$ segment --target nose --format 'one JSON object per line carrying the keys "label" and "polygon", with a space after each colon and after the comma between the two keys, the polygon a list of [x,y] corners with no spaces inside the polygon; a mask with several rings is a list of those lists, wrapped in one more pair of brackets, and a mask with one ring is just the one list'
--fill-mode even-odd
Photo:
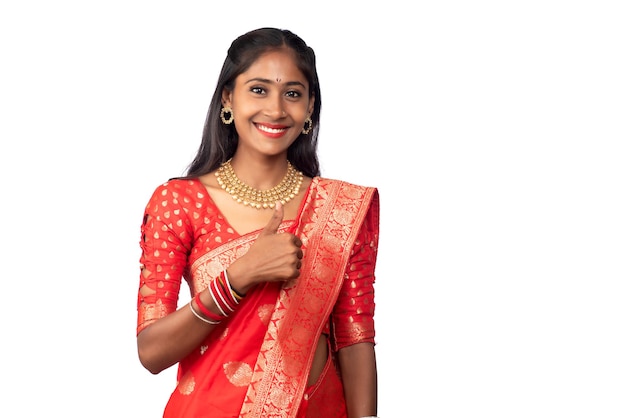
{"label": "nose", "polygon": [[284,107],[283,98],[279,95],[275,96],[270,98],[269,97],[266,103],[267,104],[266,109],[266,115],[274,119],[279,119],[285,117],[287,114]]}

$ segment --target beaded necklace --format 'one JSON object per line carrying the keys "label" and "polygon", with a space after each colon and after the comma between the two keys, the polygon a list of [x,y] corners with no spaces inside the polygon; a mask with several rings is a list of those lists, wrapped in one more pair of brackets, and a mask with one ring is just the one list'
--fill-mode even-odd
{"label": "beaded necklace", "polygon": [[285,176],[277,186],[267,190],[260,190],[252,188],[240,180],[236,175],[231,164],[231,158],[221,165],[215,173],[218,184],[235,199],[238,203],[258,209],[274,208],[275,202],[279,201],[283,204],[287,203],[299,193],[303,179],[303,174],[294,168],[288,160],[288,168]]}

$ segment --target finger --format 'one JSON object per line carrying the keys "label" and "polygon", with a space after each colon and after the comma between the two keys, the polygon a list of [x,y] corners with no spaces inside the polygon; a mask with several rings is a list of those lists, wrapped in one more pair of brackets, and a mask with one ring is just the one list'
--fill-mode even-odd
{"label": "finger", "polygon": [[270,235],[276,233],[283,219],[284,214],[284,210],[282,205],[280,202],[276,202],[274,210],[272,216],[267,224],[261,232],[261,235]]}

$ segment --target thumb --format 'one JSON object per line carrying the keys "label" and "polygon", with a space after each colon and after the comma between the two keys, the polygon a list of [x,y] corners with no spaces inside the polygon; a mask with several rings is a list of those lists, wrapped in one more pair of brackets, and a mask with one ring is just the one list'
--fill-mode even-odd
{"label": "thumb", "polygon": [[270,235],[276,233],[283,219],[284,215],[284,209],[281,202],[277,201],[275,204],[274,212],[273,212],[272,216],[267,224],[261,232],[262,235]]}

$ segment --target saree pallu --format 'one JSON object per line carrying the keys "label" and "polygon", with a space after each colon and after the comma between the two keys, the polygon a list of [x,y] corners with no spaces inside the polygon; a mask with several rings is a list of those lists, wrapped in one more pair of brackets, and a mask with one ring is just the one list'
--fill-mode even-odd
{"label": "saree pallu", "polygon": [[[307,389],[307,379],[319,338],[334,314],[345,317],[337,327],[344,336],[334,339],[334,349],[357,342],[374,342],[373,315],[373,275],[378,239],[378,193],[376,189],[315,177],[309,187],[299,209],[297,219],[283,222],[278,230],[292,232],[301,238],[304,257],[299,278],[283,283],[264,283],[252,289],[242,301],[236,312],[214,329],[200,346],[179,363],[178,383],[165,409],[164,417],[304,417],[308,415],[327,418],[344,417],[346,413],[341,381],[329,350],[329,359],[318,382]],[[150,274],[142,274],[141,284],[157,291],[153,296],[139,296],[138,332],[159,318],[175,311],[182,276],[188,281],[192,295],[206,288],[211,280],[249,249],[260,231],[239,236],[215,206],[202,185],[194,180],[173,180],[158,188],[147,207],[142,228],[142,270],[148,270]],[[343,291],[353,293],[338,311],[335,303]]]}

